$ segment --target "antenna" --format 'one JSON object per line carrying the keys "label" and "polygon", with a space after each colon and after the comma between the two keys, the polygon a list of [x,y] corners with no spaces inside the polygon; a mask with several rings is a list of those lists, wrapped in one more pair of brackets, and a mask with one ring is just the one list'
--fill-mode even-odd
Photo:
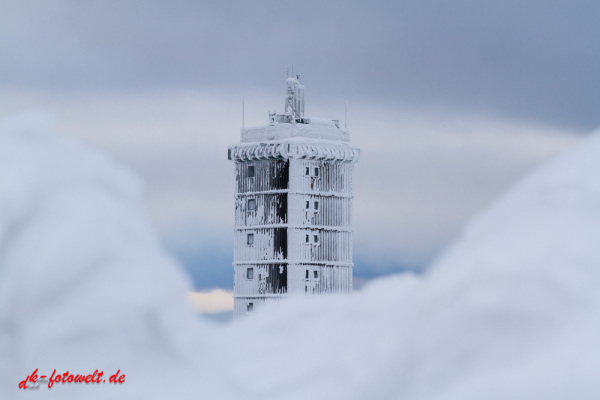
{"label": "antenna", "polygon": [[242,128],[245,128],[245,104],[243,100],[242,105]]}
{"label": "antenna", "polygon": [[345,100],[345,121],[344,119],[345,124],[343,125],[345,125],[345,129],[347,129],[347,100]]}
{"label": "antenna", "polygon": [[291,73],[292,77],[294,74],[293,70],[294,70],[293,64],[292,63],[291,69]]}
{"label": "antenna", "polygon": [[289,67],[286,67],[286,78],[289,78]]}

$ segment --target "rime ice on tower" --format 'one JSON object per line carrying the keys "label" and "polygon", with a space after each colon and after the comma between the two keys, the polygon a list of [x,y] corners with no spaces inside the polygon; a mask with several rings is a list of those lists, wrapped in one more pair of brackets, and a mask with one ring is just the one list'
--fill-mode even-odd
{"label": "rime ice on tower", "polygon": [[352,291],[352,187],[353,165],[359,158],[359,149],[349,143],[348,131],[339,127],[339,121],[304,117],[304,86],[295,78],[288,78],[284,114],[269,113],[269,126],[241,128],[241,143],[229,147],[228,158],[235,162],[236,185],[235,194],[234,303],[234,316],[238,317],[252,311],[267,301],[277,300],[292,294],[348,293]]}

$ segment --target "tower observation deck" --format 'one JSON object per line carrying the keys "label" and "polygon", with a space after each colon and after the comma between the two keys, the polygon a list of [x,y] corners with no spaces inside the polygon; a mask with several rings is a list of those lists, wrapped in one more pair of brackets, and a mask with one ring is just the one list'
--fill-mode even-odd
{"label": "tower observation deck", "polygon": [[292,294],[313,295],[325,293],[348,293],[352,291],[352,243],[353,167],[361,155],[358,147],[350,144],[348,130],[339,127],[339,121],[304,117],[304,86],[295,78],[288,78],[284,113],[271,113],[268,126],[241,128],[241,143],[228,147],[228,158],[235,162],[235,178],[234,291],[234,316],[238,317],[251,312],[268,301],[275,301]]}

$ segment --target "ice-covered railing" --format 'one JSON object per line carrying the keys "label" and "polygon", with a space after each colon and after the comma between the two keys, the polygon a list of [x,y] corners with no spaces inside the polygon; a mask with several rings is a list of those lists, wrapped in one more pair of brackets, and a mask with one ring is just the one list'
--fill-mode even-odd
{"label": "ice-covered railing", "polygon": [[341,141],[349,141],[349,132],[344,129],[340,129],[338,120],[333,120],[321,118],[301,118],[301,122],[289,123],[274,123],[268,126],[241,128],[241,142],[250,142],[282,139],[296,137],[302,137],[314,139],[321,139]]}
{"label": "ice-covered railing", "polygon": [[238,161],[266,160],[267,159],[296,159],[319,160],[350,162],[356,163],[360,157],[360,149],[349,143],[336,143],[328,142],[324,143],[312,140],[284,140],[282,141],[274,141],[266,143],[259,143],[253,142],[229,147],[228,152],[228,159]]}

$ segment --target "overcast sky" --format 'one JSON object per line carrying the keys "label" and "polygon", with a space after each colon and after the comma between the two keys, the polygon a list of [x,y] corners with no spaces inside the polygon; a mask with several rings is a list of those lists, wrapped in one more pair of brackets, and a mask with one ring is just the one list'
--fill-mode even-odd
{"label": "overcast sky", "polygon": [[600,3],[591,1],[378,1],[295,1],[109,1],[0,1],[0,117],[31,113],[50,115],[52,128],[62,134],[77,137],[101,149],[136,172],[145,183],[149,211],[162,237],[193,274],[197,287],[232,286],[233,166],[226,159],[226,147],[239,139],[242,100],[246,103],[247,125],[265,124],[268,110],[283,110],[286,70],[294,69],[306,86],[307,115],[343,119],[346,99],[352,140],[363,148],[363,158],[356,168],[355,231],[356,276],[370,276],[410,268],[421,268],[455,236],[470,218],[527,171],[550,156],[566,148],[598,125]]}

